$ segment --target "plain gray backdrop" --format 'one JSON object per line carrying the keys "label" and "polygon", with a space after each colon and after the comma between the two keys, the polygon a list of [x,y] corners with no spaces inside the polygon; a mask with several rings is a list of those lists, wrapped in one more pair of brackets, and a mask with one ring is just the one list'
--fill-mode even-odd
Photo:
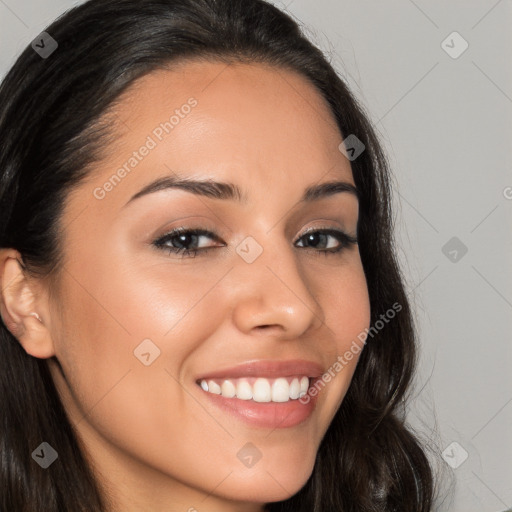
{"label": "plain gray backdrop", "polygon": [[[433,440],[429,443],[446,475],[452,475],[455,492],[439,509],[460,512],[500,512],[512,507],[512,345],[510,341],[512,328],[512,4],[511,0],[485,1],[400,0],[384,2],[364,0],[272,0],[302,23],[308,36],[329,55],[330,60],[365,107],[387,151],[393,172],[396,235],[408,292],[416,316],[421,346],[421,357],[409,421],[425,437]],[[19,53],[57,16],[79,2],[68,0],[0,0],[0,77],[4,75]]]}

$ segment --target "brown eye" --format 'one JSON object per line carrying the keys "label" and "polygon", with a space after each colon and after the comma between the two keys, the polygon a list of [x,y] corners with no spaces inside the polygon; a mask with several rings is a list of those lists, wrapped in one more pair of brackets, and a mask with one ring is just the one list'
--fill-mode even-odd
{"label": "brown eye", "polygon": [[299,240],[303,240],[307,243],[312,245],[314,249],[327,243],[329,243],[329,238],[337,240],[338,246],[334,248],[319,249],[317,252],[322,252],[326,255],[330,253],[338,253],[348,247],[357,243],[357,239],[341,231],[333,229],[316,229],[304,234]]}
{"label": "brown eye", "polygon": [[[153,244],[158,248],[168,251],[170,253],[181,254],[183,258],[184,256],[195,257],[199,253],[205,253],[213,247],[198,248],[197,246],[201,238],[209,238],[220,241],[219,237],[215,234],[205,229],[189,229],[181,227],[175,229],[156,240]],[[195,247],[188,248],[193,245]]]}

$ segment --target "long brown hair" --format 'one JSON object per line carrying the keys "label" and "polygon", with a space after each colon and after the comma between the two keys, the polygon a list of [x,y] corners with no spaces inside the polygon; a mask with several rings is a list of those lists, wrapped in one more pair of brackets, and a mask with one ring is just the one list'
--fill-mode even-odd
{"label": "long brown hair", "polygon": [[[318,48],[308,41],[292,18],[263,0],[91,0],[68,11],[44,30],[58,43],[58,48],[46,59],[29,46],[22,52],[0,85],[0,248],[17,248],[28,273],[48,276],[58,271],[62,252],[59,220],[66,195],[84,178],[108,145],[107,111],[135,79],[180,60],[204,58],[228,62],[261,62],[299,73],[310,81],[329,104],[343,138],[353,133],[365,146],[363,153],[351,163],[355,183],[360,192],[358,241],[370,297],[372,326],[395,302],[402,306],[400,312],[366,343],[347,394],[322,441],[311,477],[297,494],[284,501],[265,505],[269,512],[366,512],[389,511],[426,512],[431,509],[434,489],[432,471],[424,450],[404,421],[404,403],[416,362],[416,331],[394,249],[388,162],[364,110]],[[0,430],[0,509],[5,511],[106,512],[108,504],[85,453],[61,403],[44,360],[29,356],[2,322],[0,326],[0,409],[3,415]],[[31,459],[31,452],[44,440],[58,451],[60,461],[43,470]]]}

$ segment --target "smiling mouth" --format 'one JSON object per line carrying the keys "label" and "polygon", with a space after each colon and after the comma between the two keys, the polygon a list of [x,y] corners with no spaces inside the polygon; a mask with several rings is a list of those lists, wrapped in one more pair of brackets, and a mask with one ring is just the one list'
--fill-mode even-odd
{"label": "smiling mouth", "polygon": [[295,427],[305,422],[312,414],[316,406],[317,398],[307,394],[310,385],[315,379],[304,376],[269,378],[257,377],[250,377],[234,379],[201,379],[196,382],[206,400],[228,414],[234,419],[242,421],[252,427],[257,427],[267,429],[279,429]]}
{"label": "smiling mouth", "polygon": [[307,376],[301,375],[272,378],[260,377],[247,377],[215,379],[199,379],[196,383],[205,391],[211,394],[219,395],[225,398],[236,398],[242,400],[264,403],[274,402],[281,403],[300,399],[307,393],[312,379]]}

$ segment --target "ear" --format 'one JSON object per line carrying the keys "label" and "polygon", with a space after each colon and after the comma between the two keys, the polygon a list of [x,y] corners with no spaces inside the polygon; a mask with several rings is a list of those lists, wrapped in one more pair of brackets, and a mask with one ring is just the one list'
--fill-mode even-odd
{"label": "ear", "polygon": [[20,253],[13,249],[0,249],[0,313],[3,321],[8,330],[16,337],[26,352],[35,357],[44,359],[55,355],[53,343],[48,326],[49,320],[48,307],[41,283],[27,274],[20,263],[22,259]]}

